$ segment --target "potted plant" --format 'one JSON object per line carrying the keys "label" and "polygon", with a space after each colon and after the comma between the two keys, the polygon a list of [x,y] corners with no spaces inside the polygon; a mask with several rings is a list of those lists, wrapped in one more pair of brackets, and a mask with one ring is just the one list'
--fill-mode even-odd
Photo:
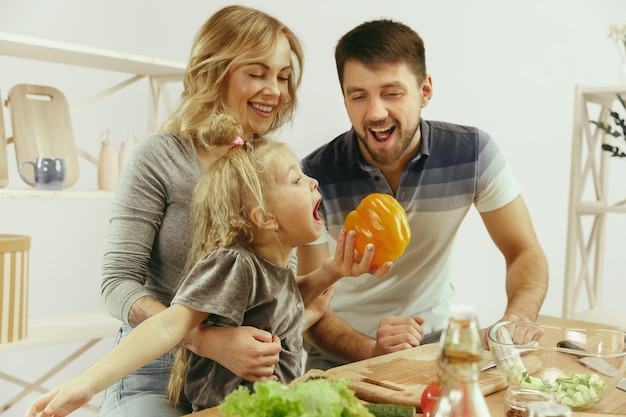
{"label": "potted plant", "polygon": [[[612,123],[605,123],[601,121],[589,121],[612,137],[616,139],[622,138],[622,141],[614,141],[614,144],[608,143],[602,143],[602,149],[606,151],[611,152],[611,156],[619,157],[621,158],[626,157],[623,146],[626,145],[626,122],[619,112],[613,110],[609,112],[612,119]],[[617,97],[625,112],[626,110],[626,103],[618,93]],[[620,146],[620,144],[623,141],[625,143]]]}

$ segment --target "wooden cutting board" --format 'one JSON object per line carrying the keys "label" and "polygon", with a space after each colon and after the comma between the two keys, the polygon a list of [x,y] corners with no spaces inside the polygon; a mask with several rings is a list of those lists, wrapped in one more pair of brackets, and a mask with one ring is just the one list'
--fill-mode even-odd
{"label": "wooden cutting board", "polygon": [[[306,374],[312,377],[328,377],[337,379],[342,378],[347,380],[349,385],[360,399],[368,402],[379,403],[412,405],[421,411],[420,400],[422,392],[428,384],[436,379],[439,371],[437,366],[439,344],[435,343],[416,348],[377,357],[333,368],[327,371],[310,371]],[[493,417],[504,416],[504,391],[506,384],[496,369],[492,368],[481,373],[479,382]],[[573,412],[572,417],[594,417],[626,415],[626,393],[615,388],[601,404],[586,412]],[[543,363],[554,363],[557,367],[559,362],[570,360],[578,367],[576,358],[562,355],[559,360],[549,356],[539,358],[533,354],[522,357],[526,367],[531,373]],[[217,406],[213,408],[190,414],[189,417],[222,417]],[[491,354],[485,351],[484,358],[485,363],[491,359]],[[577,371],[585,372],[586,368],[581,365]]]}
{"label": "wooden cutting board", "polygon": [[[435,343],[411,349],[381,356],[333,368],[325,372],[329,377],[346,379],[349,385],[360,399],[370,402],[412,405],[420,409],[421,394],[429,383],[438,379],[439,367],[438,362],[439,344]],[[536,354],[531,354],[522,357],[526,368],[531,374],[541,368],[542,363],[577,372],[590,372],[589,369],[578,363],[576,357],[549,352]],[[598,405],[589,411],[597,414],[626,415],[626,392],[614,388],[611,393]],[[481,372],[479,382],[481,390],[488,400],[496,395],[503,401],[500,391],[506,389],[506,383],[495,367]],[[484,351],[483,362],[486,363],[491,360],[491,352]],[[585,413],[575,414],[573,415],[585,415]]]}
{"label": "wooden cutting board", "polygon": [[[411,405],[420,408],[421,394],[429,383],[437,380],[440,370],[438,362],[439,344],[435,343],[415,348],[380,356],[363,361],[353,363],[330,369],[326,372],[330,377],[346,379],[359,398],[369,402]],[[479,384],[484,395],[488,395],[506,388],[506,383],[496,369],[493,368],[480,373]],[[483,363],[491,361],[491,354],[485,350]]]}
{"label": "wooden cutting board", "polygon": [[[52,87],[27,84],[19,84],[10,89],[8,99],[8,104],[10,109],[14,144],[18,167],[22,161],[34,160],[38,157],[52,157],[64,159],[66,168],[65,187],[69,187],[75,184],[78,179],[79,168],[68,104],[64,95],[58,90]],[[31,166],[27,164],[24,168],[24,174],[29,178],[33,179],[34,174]]]}

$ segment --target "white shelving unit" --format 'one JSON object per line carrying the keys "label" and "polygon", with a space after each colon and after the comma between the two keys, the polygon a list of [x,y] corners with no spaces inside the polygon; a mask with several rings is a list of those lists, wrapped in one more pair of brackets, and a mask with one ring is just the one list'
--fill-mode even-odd
{"label": "white shelving unit", "polygon": [[15,199],[76,199],[80,198],[95,199],[113,199],[114,191],[99,190],[95,189],[91,190],[87,190],[83,189],[79,190],[66,189],[61,191],[46,191],[31,189],[4,189],[0,188],[0,198]]}
{"label": "white shelving unit", "polygon": [[[106,89],[71,107],[72,111],[85,107],[122,89],[146,77],[149,79],[148,99],[148,131],[155,131],[161,111],[171,112],[172,104],[168,93],[167,84],[181,81],[186,67],[185,63],[159,59],[17,35],[0,32],[0,56],[49,62],[112,71],[129,74],[129,78]],[[0,379],[23,388],[17,395],[0,405],[0,414],[4,413],[21,399],[32,392],[44,392],[42,384],[96,344],[100,340],[114,336],[120,323],[102,311],[91,314],[80,313],[64,316],[29,320],[27,337],[19,341],[0,345],[0,352],[18,351],[73,342],[83,343],[68,356],[57,359],[50,370],[36,380],[28,381],[24,377],[0,372]],[[0,188],[0,199],[36,200],[41,199],[112,199],[114,192],[91,189],[68,189],[61,191],[40,191],[32,189],[14,189]],[[78,154],[97,164],[97,158],[78,148]],[[92,404],[85,407],[89,410],[97,412],[97,407]],[[68,239],[72,239],[72,234],[68,234]]]}
{"label": "white shelving unit", "polygon": [[[607,313],[603,310],[602,293],[604,282],[604,270],[606,227],[607,215],[611,213],[626,213],[626,195],[622,195],[617,201],[611,201],[609,190],[609,173],[610,153],[602,149],[602,144],[605,139],[605,132],[589,121],[600,121],[611,124],[610,112],[617,101],[617,94],[626,100],[626,85],[610,87],[593,87],[577,86],[575,92],[574,120],[567,235],[563,317],[612,324],[626,328],[626,317]],[[586,292],[588,309],[584,310],[578,309],[580,298]]]}
{"label": "white shelving unit", "polygon": [[[36,60],[111,71],[129,74],[130,77],[70,107],[72,113],[96,102],[144,78],[148,78],[149,82],[148,97],[148,118],[147,122],[148,132],[156,130],[159,118],[162,112],[171,113],[173,105],[166,85],[175,82],[181,82],[186,68],[186,63],[154,58],[48,40],[0,32],[0,55],[23,59]],[[97,158],[77,146],[76,150],[78,155],[85,158],[92,163],[97,164]],[[94,194],[89,192],[80,195],[87,198],[92,198]],[[0,188],[0,197],[6,196],[7,192]],[[11,198],[15,197],[15,193],[9,192]],[[8,144],[13,140],[9,137]]]}
{"label": "white shelving unit", "polygon": [[150,82],[149,99],[148,131],[155,130],[162,103],[168,113],[173,106],[166,88],[168,83],[181,81],[186,67],[185,63],[136,55],[42,39],[0,32],[0,54],[17,58],[29,59],[112,71],[131,74],[130,78],[107,89],[71,107],[73,111],[86,106],[142,79],[148,77]]}

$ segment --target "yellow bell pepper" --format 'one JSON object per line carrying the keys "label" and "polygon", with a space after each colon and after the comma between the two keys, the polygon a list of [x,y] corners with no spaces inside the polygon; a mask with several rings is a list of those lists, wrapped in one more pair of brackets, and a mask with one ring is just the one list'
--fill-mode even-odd
{"label": "yellow bell pepper", "polygon": [[375,254],[372,262],[372,266],[379,266],[388,261],[394,261],[402,255],[410,240],[411,234],[406,213],[404,209],[394,197],[388,194],[372,193],[364,198],[355,209],[349,213],[344,222],[345,231],[356,230],[356,237],[355,248],[363,255],[366,244],[371,243],[375,245]]}

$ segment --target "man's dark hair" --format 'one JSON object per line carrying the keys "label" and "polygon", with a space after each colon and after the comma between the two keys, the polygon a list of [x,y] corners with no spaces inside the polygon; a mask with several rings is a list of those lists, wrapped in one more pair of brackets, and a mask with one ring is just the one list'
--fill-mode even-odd
{"label": "man's dark hair", "polygon": [[350,60],[354,60],[367,67],[374,70],[388,64],[406,63],[410,70],[416,75],[419,84],[426,78],[425,49],[422,38],[411,28],[399,22],[386,19],[364,22],[347,33],[338,41],[335,51],[335,58],[339,80],[343,88],[343,72],[345,63]]}

